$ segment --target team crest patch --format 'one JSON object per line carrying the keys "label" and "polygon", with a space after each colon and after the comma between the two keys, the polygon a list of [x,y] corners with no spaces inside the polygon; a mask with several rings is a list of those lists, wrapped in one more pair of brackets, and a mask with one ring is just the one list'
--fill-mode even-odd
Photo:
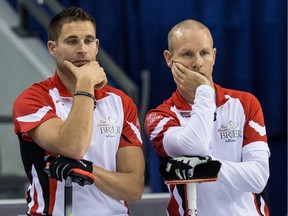
{"label": "team crest patch", "polygon": [[191,111],[180,111],[180,115],[184,118],[190,118],[191,116]]}
{"label": "team crest patch", "polygon": [[242,132],[239,128],[239,124],[233,121],[229,121],[228,125],[221,125],[219,129],[218,130],[219,135],[221,140],[225,140],[225,142],[233,142],[237,141],[238,138],[242,138]]}
{"label": "team crest patch", "polygon": [[100,120],[100,121],[97,125],[100,131],[100,134],[102,134],[106,136],[107,137],[115,137],[116,135],[121,133],[121,127],[118,125],[117,124],[118,120],[112,117],[109,117],[105,120]]}
{"label": "team crest patch", "polygon": [[146,119],[146,128],[149,128],[155,121],[163,119],[163,116],[161,115],[156,115],[156,113],[151,113],[151,115],[150,113]]}

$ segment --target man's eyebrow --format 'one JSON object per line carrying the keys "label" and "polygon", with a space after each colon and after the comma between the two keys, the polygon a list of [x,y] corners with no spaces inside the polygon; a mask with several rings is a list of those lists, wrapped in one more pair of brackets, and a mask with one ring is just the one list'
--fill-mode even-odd
{"label": "man's eyebrow", "polygon": [[181,52],[183,53],[184,52],[194,52],[190,49],[188,48],[184,48],[179,51]]}
{"label": "man's eyebrow", "polygon": [[[79,37],[75,35],[71,35],[66,38],[65,39],[65,40],[70,39],[76,39]],[[86,34],[85,38],[97,38],[93,35],[89,35],[91,34],[87,35]]]}
{"label": "man's eyebrow", "polygon": [[66,38],[63,40],[74,39],[78,37],[74,35],[73,35],[71,35]]}
{"label": "man's eyebrow", "polygon": [[96,39],[97,38],[93,35],[88,35],[84,38],[92,39]]}
{"label": "man's eyebrow", "polygon": [[91,37],[96,38],[96,36],[91,34],[85,36],[87,37]]}

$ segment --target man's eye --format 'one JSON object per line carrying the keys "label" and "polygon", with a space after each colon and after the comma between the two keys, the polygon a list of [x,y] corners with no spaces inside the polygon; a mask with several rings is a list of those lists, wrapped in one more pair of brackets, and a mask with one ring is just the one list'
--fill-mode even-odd
{"label": "man's eye", "polygon": [[209,54],[209,52],[205,51],[204,51],[200,53],[202,55],[200,56],[205,56]]}
{"label": "man's eye", "polygon": [[183,53],[182,56],[187,57],[192,57],[194,55],[191,53]]}
{"label": "man's eye", "polygon": [[75,40],[67,40],[67,42],[68,44],[73,45],[77,43],[77,41]]}
{"label": "man's eye", "polygon": [[92,39],[86,39],[85,42],[87,44],[93,43],[94,41],[94,39],[90,38]]}

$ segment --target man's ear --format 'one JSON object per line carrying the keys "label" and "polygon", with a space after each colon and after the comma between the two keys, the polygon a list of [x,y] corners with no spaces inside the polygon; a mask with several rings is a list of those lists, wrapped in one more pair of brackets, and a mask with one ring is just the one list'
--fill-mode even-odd
{"label": "man's ear", "polygon": [[167,66],[171,68],[173,64],[172,57],[172,53],[170,51],[166,50],[164,50],[163,55],[166,61],[166,64],[169,65]]}
{"label": "man's ear", "polygon": [[217,51],[216,48],[213,48],[213,52],[214,56],[213,55],[214,60],[213,65],[215,64],[216,56]]}
{"label": "man's ear", "polygon": [[47,43],[47,47],[49,52],[51,56],[55,57],[56,55],[56,42],[54,41],[49,40]]}
{"label": "man's ear", "polygon": [[98,54],[99,50],[99,48],[100,42],[98,38],[97,37],[95,41],[96,45],[96,56]]}

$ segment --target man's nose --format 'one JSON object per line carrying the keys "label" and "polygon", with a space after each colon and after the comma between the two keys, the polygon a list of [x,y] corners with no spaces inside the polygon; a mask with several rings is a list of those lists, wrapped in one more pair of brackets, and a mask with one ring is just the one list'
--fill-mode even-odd
{"label": "man's nose", "polygon": [[80,41],[78,45],[78,48],[77,53],[80,53],[78,54],[83,53],[81,54],[86,53],[87,53],[87,47],[85,43],[81,41]]}
{"label": "man's nose", "polygon": [[203,64],[203,60],[201,56],[198,54],[196,55],[195,55],[192,61],[192,67],[193,71],[197,71],[196,72],[200,71],[201,68]]}

